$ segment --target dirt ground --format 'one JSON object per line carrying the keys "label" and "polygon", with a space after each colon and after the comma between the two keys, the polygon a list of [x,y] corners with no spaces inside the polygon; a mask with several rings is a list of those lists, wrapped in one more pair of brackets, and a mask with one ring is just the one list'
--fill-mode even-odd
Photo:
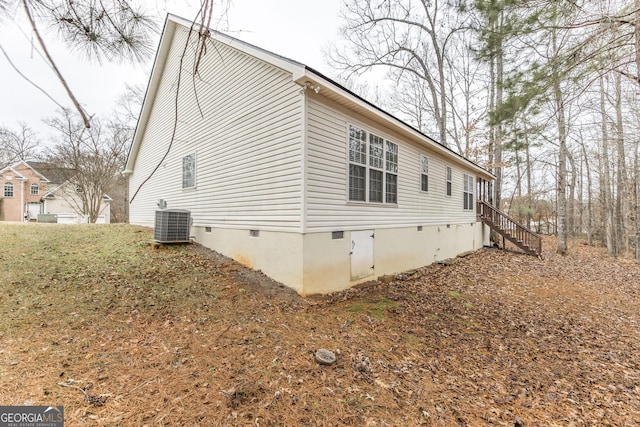
{"label": "dirt ground", "polygon": [[[573,242],[569,256],[555,256],[553,239],[545,239],[545,260],[489,248],[444,264],[437,264],[331,295],[303,298],[279,284],[199,245],[173,246],[152,250],[150,231],[126,226],[63,229],[20,226],[20,233],[9,227],[0,228],[5,250],[0,257],[0,358],[0,404],[64,405],[67,426],[494,426],[640,426],[640,333],[638,327],[640,300],[640,267],[629,260],[609,258],[604,250]],[[330,349],[338,359],[332,366],[320,366],[313,358],[317,349]],[[22,235],[33,232],[33,240],[25,243]]]}

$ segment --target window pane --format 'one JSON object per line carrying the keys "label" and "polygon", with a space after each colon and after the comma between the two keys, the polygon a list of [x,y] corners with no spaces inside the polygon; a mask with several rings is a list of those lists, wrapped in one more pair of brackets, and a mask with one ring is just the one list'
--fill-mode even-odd
{"label": "window pane", "polygon": [[385,199],[386,203],[397,203],[397,175],[386,173],[386,194]]}
{"label": "window pane", "polygon": [[370,159],[370,166],[379,169],[383,169],[384,155],[384,143],[383,139],[370,133],[370,147],[369,151]]}
{"label": "window pane", "polygon": [[349,149],[349,161],[355,163],[362,164],[366,164],[366,135],[365,131],[357,128],[353,126],[350,126]]}
{"label": "window pane", "polygon": [[452,192],[452,184],[450,181],[446,183],[446,192],[447,196],[451,196]]}
{"label": "window pane", "polygon": [[365,201],[366,181],[366,167],[350,164],[349,167],[349,200],[358,201]]}
{"label": "window pane", "polygon": [[12,183],[5,183],[4,186],[4,197],[12,197],[14,196],[13,191],[14,188]]}
{"label": "window pane", "polygon": [[39,193],[39,186],[36,184],[32,184],[30,187],[30,194],[33,195],[38,195]]}
{"label": "window pane", "polygon": [[428,158],[425,156],[421,156],[421,173],[424,174],[428,174]]}
{"label": "window pane", "polygon": [[386,141],[386,171],[394,173],[398,173],[398,146],[392,142]]}
{"label": "window pane", "polygon": [[422,174],[421,177],[421,190],[424,191],[428,191],[428,175]]}
{"label": "window pane", "polygon": [[381,171],[371,169],[369,172],[370,181],[369,184],[369,202],[383,202],[383,172]]}
{"label": "window pane", "polygon": [[182,188],[189,188],[195,186],[195,154],[191,154],[183,157],[182,170]]}

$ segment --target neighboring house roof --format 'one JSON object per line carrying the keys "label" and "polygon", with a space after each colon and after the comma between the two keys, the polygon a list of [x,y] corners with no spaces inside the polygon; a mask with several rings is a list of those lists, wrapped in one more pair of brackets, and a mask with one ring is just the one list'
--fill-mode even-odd
{"label": "neighboring house roof", "polygon": [[14,174],[20,179],[27,180],[25,179],[29,179],[21,173],[16,170],[20,165],[26,166],[33,171],[33,173],[39,177],[42,181],[47,182],[51,181],[44,175],[37,170],[27,161],[20,161],[10,166],[0,169],[0,175],[4,174],[8,171],[10,171]]}
{"label": "neighboring house roof", "polygon": [[[462,156],[406,123],[368,101],[317,71],[301,63],[273,53],[248,43],[213,30],[209,31],[211,39],[230,46],[291,73],[293,80],[303,88],[318,91],[325,97],[361,115],[384,125],[404,136],[425,146],[451,160],[464,165],[486,179],[491,180],[495,178],[490,172]],[[124,174],[132,173],[137,156],[159,87],[169,53],[174,33],[179,26],[190,28],[197,25],[188,20],[168,13],[166,20],[147,89],[142,109],[128,157]]]}
{"label": "neighboring house roof", "polygon": [[74,169],[67,168],[63,168],[47,162],[27,161],[26,163],[33,169],[40,172],[47,177],[49,182],[56,184],[61,184],[68,180],[74,175],[75,171]]}

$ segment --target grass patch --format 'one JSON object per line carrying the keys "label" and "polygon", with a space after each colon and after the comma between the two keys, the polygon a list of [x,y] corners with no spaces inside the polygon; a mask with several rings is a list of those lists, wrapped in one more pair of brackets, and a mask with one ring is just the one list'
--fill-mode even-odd
{"label": "grass patch", "polygon": [[451,290],[447,292],[447,295],[451,297],[456,299],[465,297],[465,295],[457,291]]}
{"label": "grass patch", "polygon": [[386,312],[390,309],[397,307],[398,303],[385,297],[384,297],[374,302],[359,302],[348,305],[344,308],[346,312],[350,313],[366,315],[374,318],[383,320],[386,319]]}

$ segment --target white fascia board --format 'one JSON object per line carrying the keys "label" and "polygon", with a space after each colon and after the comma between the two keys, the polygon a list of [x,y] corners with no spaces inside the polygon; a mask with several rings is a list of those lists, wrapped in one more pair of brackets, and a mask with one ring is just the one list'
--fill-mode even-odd
{"label": "white fascia board", "polygon": [[126,176],[132,173],[146,128],[159,86],[164,70],[169,51],[173,41],[173,37],[175,33],[176,25],[168,16],[163,30],[147,87],[138,122],[135,129],[134,136],[127,160],[125,168],[122,174]]}
{"label": "white fascia board", "polygon": [[458,154],[388,113],[361,98],[350,91],[338,85],[334,82],[306,67],[303,74],[293,80],[304,87],[318,88],[321,95],[325,91],[330,91],[340,99],[343,100],[344,105],[348,107],[348,104],[355,104],[374,116],[384,125],[402,134],[407,135],[413,140],[430,149],[440,154],[444,157],[456,163],[463,165],[467,168],[472,170],[479,176],[488,180],[493,180],[496,178],[493,174],[466,158]]}
{"label": "white fascia board", "polygon": [[[281,69],[292,74],[294,81],[305,75],[306,71],[305,65],[293,60],[261,48],[233,37],[227,35],[214,30],[209,30],[209,38],[226,45]],[[200,25],[180,17],[173,15],[169,15],[169,19],[187,28],[192,28],[197,29]]]}

